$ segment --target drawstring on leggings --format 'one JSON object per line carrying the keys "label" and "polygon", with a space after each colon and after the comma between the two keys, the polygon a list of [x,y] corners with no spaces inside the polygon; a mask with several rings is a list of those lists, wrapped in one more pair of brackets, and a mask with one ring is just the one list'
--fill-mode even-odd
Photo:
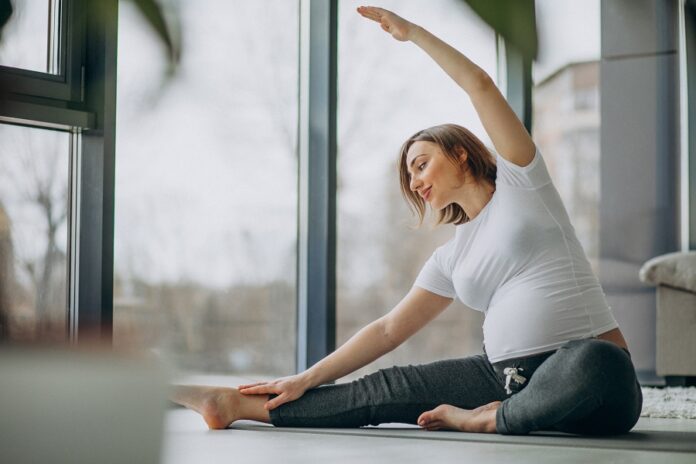
{"label": "drawstring on leggings", "polygon": [[512,394],[512,390],[510,388],[510,384],[511,380],[515,380],[520,386],[525,383],[527,379],[524,377],[518,374],[518,371],[522,371],[525,369],[512,367],[506,367],[503,372],[506,376],[505,387],[506,392],[508,395]]}

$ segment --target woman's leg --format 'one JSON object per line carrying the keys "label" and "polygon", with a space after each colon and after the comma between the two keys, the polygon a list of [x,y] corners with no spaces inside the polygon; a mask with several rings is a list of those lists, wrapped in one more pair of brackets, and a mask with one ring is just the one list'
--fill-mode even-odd
{"label": "woman's leg", "polygon": [[537,430],[559,430],[564,432],[602,435],[624,433],[634,426],[640,414],[642,399],[640,390],[629,354],[611,342],[595,339],[589,339],[569,342],[554,353],[536,370],[525,388],[503,402],[497,412],[496,427],[498,432],[504,434],[523,434]]}
{"label": "woman's leg", "polygon": [[440,361],[424,365],[396,367],[381,370],[352,382],[334,385],[327,385],[309,390],[299,399],[282,405],[270,412],[271,423],[277,426],[310,427],[356,427],[391,422],[416,424],[419,416],[424,412],[443,404],[453,405],[459,408],[473,409],[486,404],[504,399],[506,395],[487,359],[483,356],[473,356],[468,358]]}

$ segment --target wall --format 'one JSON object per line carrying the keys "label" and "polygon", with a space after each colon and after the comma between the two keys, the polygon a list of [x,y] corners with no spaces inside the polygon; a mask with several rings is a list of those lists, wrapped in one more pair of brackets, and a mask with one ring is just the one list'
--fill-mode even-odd
{"label": "wall", "polygon": [[677,0],[603,0],[601,6],[601,136],[600,277],[610,303],[626,337],[637,369],[643,380],[651,379],[655,370],[655,293],[653,288],[645,287],[637,277],[642,263],[655,256],[678,249],[678,169],[679,155],[678,109]]}

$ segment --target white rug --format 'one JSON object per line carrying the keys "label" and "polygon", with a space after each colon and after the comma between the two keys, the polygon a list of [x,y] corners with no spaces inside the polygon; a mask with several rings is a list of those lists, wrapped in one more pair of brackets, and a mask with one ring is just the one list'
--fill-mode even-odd
{"label": "white rug", "polygon": [[655,388],[643,387],[643,406],[641,414],[642,417],[660,418],[669,418],[696,419],[696,387],[677,387]]}

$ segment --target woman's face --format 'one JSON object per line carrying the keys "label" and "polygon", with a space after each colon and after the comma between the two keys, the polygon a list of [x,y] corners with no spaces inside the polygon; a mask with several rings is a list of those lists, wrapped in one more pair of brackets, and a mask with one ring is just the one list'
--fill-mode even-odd
{"label": "woman's face", "polygon": [[[463,172],[449,160],[436,143],[424,141],[417,141],[412,144],[407,153],[406,159],[407,167],[410,177],[410,189],[417,193],[437,211],[442,209],[455,201],[456,195],[464,183],[466,178]],[[464,152],[460,158],[462,162],[466,161],[466,155]],[[466,166],[465,162],[462,166]]]}

